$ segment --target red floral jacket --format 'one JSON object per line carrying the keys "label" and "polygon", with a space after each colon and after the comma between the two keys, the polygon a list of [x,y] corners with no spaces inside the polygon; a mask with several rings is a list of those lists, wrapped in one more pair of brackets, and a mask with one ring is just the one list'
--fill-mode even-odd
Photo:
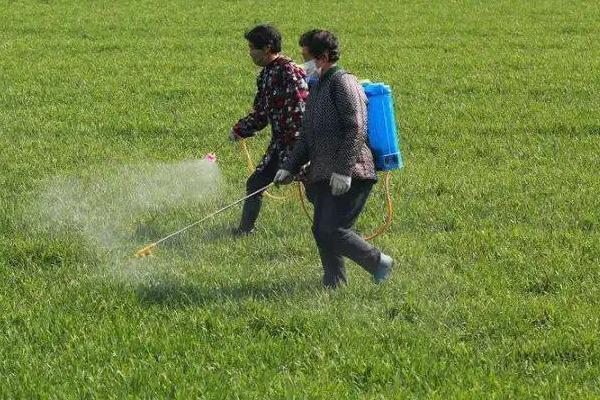
{"label": "red floral jacket", "polygon": [[305,103],[309,93],[304,70],[285,56],[280,56],[263,68],[257,79],[257,92],[254,100],[253,109],[247,116],[239,120],[232,129],[237,136],[244,138],[250,137],[270,124],[272,132],[271,141],[263,158],[256,169],[261,171],[276,153],[279,157],[280,163],[287,159],[300,133],[303,114],[305,110]]}

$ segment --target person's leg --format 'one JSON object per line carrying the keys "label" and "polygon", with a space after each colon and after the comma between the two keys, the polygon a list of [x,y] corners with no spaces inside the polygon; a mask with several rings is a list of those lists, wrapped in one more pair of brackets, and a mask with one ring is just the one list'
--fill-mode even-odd
{"label": "person's leg", "polygon": [[335,229],[336,222],[335,211],[331,197],[329,185],[322,183],[310,185],[310,197],[314,207],[313,225],[312,230],[319,252],[324,272],[323,279],[323,286],[330,288],[335,288],[342,284],[347,284],[347,274],[342,256],[334,251],[331,232]]}
{"label": "person's leg", "polygon": [[348,278],[343,257],[337,254],[330,249],[332,247],[318,246],[319,253],[323,268],[323,278],[322,282],[324,287],[334,289],[342,285],[348,285]]}
{"label": "person's leg", "polygon": [[304,190],[306,199],[312,204],[314,205],[314,198],[316,194],[316,188],[315,184],[307,183],[300,183],[304,185]]}
{"label": "person's leg", "polygon": [[[247,180],[246,185],[246,194],[250,194],[266,186],[273,181],[279,165],[277,156],[274,153],[267,161],[263,160],[263,164],[261,169],[257,169]],[[261,209],[262,203],[263,192],[260,193],[245,200],[242,212],[242,216],[238,230],[237,229],[238,234],[246,234],[251,232],[254,228]]]}
{"label": "person's leg", "polygon": [[334,206],[336,217],[336,224],[335,228],[331,233],[331,240],[336,252],[350,259],[372,274],[377,271],[381,256],[381,252],[371,244],[351,229],[364,207],[372,189],[373,182],[356,180],[349,191],[343,195],[339,196],[331,196]]}

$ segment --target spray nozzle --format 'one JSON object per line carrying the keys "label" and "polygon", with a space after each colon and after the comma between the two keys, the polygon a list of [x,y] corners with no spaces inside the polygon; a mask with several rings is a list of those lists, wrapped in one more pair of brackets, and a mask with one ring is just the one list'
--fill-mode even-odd
{"label": "spray nozzle", "polygon": [[207,153],[205,157],[204,156],[204,160],[206,160],[212,163],[215,163],[217,161],[217,157],[215,153],[211,152],[212,153]]}
{"label": "spray nozzle", "polygon": [[137,251],[135,254],[136,257],[140,258],[152,255],[152,252],[156,246],[156,243],[153,243]]}

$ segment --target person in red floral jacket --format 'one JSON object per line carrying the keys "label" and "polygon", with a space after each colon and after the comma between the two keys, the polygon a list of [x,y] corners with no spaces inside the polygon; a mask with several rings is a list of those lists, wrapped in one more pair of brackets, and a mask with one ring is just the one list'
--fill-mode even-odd
{"label": "person in red floral jacket", "polygon": [[[250,57],[256,65],[263,67],[257,79],[257,88],[252,111],[233,126],[230,133],[230,139],[234,141],[250,137],[270,124],[272,132],[271,140],[266,151],[256,169],[246,182],[247,194],[250,194],[271,183],[281,164],[288,158],[299,135],[308,92],[305,71],[281,53],[281,35],[276,28],[270,25],[259,25],[244,34],[249,46]],[[263,192],[245,200],[239,227],[233,231],[235,235],[245,235],[253,232],[261,208]]]}

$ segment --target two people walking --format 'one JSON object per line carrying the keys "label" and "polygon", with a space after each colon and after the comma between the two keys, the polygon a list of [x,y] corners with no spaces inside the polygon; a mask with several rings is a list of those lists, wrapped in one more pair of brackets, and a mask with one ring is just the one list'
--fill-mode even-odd
{"label": "two people walking", "polygon": [[[339,41],[333,33],[323,30],[311,30],[302,35],[299,42],[305,65],[303,70],[280,53],[281,36],[272,26],[260,25],[245,35],[249,43],[251,57],[257,65],[263,66],[257,82],[258,89],[253,112],[236,124],[231,133],[232,138],[248,137],[264,127],[270,122],[272,129],[271,143],[256,170],[247,181],[248,195],[273,181],[277,184],[290,184],[302,169],[306,170],[305,184],[307,197],[314,207],[314,213],[312,230],[323,268],[323,285],[328,288],[335,288],[348,283],[344,258],[349,258],[370,273],[377,284],[385,281],[392,272],[393,260],[353,231],[352,227],[363,209],[377,178],[372,154],[367,143],[367,99],[358,80],[338,65],[340,57]],[[244,207],[238,232],[251,233],[259,213],[262,193],[248,199]],[[261,32],[267,40],[257,42],[253,32]],[[272,76],[281,87],[274,87]],[[308,91],[307,81],[314,82]],[[275,70],[283,71],[278,75]]]}

